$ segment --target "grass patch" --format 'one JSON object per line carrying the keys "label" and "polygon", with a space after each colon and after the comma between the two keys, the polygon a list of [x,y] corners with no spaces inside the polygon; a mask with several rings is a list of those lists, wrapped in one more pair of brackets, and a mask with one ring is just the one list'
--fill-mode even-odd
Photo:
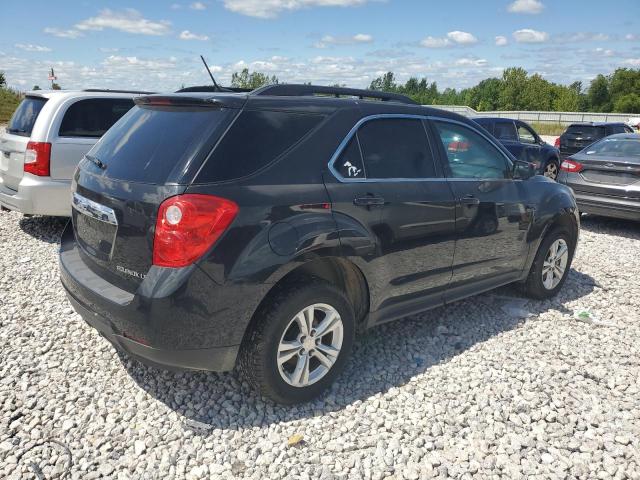
{"label": "grass patch", "polygon": [[539,135],[548,135],[559,136],[563,133],[567,126],[562,124],[557,123],[535,122],[531,122],[530,124]]}
{"label": "grass patch", "polygon": [[0,123],[7,123],[13,114],[15,110],[21,101],[23,97],[23,95],[11,89],[0,88]]}

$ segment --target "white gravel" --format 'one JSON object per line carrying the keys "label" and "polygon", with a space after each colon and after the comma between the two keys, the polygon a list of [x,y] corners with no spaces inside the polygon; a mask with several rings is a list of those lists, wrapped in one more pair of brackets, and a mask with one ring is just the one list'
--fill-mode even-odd
{"label": "white gravel", "polygon": [[[252,478],[256,479],[419,478],[640,478],[640,225],[598,218],[586,218],[574,267],[560,296],[548,302],[521,300],[511,287],[373,330],[359,339],[349,366],[332,391],[312,404],[284,408],[262,400],[232,374],[172,373],[145,367],[120,355],[76,314],[68,304],[58,280],[57,243],[64,222],[45,218],[25,219],[14,213],[0,214],[0,478],[147,479]],[[575,311],[588,308],[598,320],[577,321],[573,317]],[[303,440],[290,447],[289,439],[299,433]]]}

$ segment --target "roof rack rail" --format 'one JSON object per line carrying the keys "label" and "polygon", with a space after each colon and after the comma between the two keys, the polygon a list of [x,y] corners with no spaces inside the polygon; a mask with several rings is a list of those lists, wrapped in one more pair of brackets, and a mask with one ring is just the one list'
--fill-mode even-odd
{"label": "roof rack rail", "polygon": [[217,93],[222,92],[243,93],[247,93],[253,90],[248,88],[234,87],[224,87],[220,86],[218,87],[211,85],[206,85],[204,86],[196,86],[184,87],[173,93],[198,92],[215,92]]}
{"label": "roof rack rail", "polygon": [[254,90],[250,95],[261,96],[265,95],[280,96],[309,96],[320,95],[340,97],[343,96],[357,97],[361,99],[375,99],[383,101],[390,101],[411,104],[418,104],[413,100],[405,95],[380,91],[340,87],[322,86],[295,84],[275,84],[265,86]]}
{"label": "roof rack rail", "polygon": [[117,93],[140,94],[152,94],[157,92],[145,91],[128,90],[108,89],[91,88],[89,89],[85,89],[81,91],[88,92],[94,92],[99,93],[97,92],[112,93]]}

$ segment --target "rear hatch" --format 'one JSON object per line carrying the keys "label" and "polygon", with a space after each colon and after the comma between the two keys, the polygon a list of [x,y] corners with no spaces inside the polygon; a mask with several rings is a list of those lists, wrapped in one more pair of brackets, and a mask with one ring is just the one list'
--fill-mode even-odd
{"label": "rear hatch", "polygon": [[563,155],[571,155],[580,151],[605,136],[605,127],[601,126],[583,125],[572,125],[567,128],[566,132],[561,135],[560,140],[560,150]]}
{"label": "rear hatch", "polygon": [[25,154],[31,135],[33,128],[38,117],[48,98],[37,96],[27,96],[22,101],[12,116],[5,133],[0,136],[0,175],[2,182],[2,187],[14,192],[18,190],[18,187],[24,173],[24,164]]}
{"label": "rear hatch", "polygon": [[74,177],[72,188],[72,218],[76,240],[81,249],[81,256],[89,268],[113,284],[130,292],[135,291],[152,265],[153,237],[159,205],[167,198],[184,192],[206,157],[237,112],[237,102],[228,100],[226,105],[213,101],[180,96],[152,96],[136,99],[136,106],[117,122],[96,144],[81,161]]}

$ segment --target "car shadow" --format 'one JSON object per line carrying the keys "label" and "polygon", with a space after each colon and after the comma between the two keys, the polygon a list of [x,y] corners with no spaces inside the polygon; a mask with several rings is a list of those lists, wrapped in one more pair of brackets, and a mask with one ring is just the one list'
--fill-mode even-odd
{"label": "car shadow", "polygon": [[[332,387],[318,399],[305,404],[290,406],[280,406],[262,397],[243,382],[237,373],[173,372],[143,365],[120,351],[118,356],[131,377],[142,389],[180,415],[184,428],[203,435],[215,428],[240,429],[296,420],[338,411],[353,403],[401,386],[436,365],[444,363],[472,347],[500,334],[517,328],[526,321],[524,317],[504,309],[506,303],[518,303],[534,317],[550,310],[556,310],[567,316],[573,314],[563,304],[586,296],[599,286],[591,277],[572,269],[561,292],[553,299],[538,301],[523,298],[514,286],[502,287],[491,292],[429,311],[423,314],[376,327],[359,336],[345,370]],[[385,344],[393,348],[383,348]]]}
{"label": "car shadow", "polygon": [[62,232],[67,223],[71,219],[64,217],[38,216],[31,217],[22,217],[19,221],[19,226],[22,231],[38,240],[53,244],[54,243],[59,243]]}
{"label": "car shadow", "polygon": [[608,217],[599,216],[588,214],[581,217],[581,230],[592,232],[592,233],[607,234],[633,239],[638,239],[640,236],[640,222],[629,220],[619,219]]}

